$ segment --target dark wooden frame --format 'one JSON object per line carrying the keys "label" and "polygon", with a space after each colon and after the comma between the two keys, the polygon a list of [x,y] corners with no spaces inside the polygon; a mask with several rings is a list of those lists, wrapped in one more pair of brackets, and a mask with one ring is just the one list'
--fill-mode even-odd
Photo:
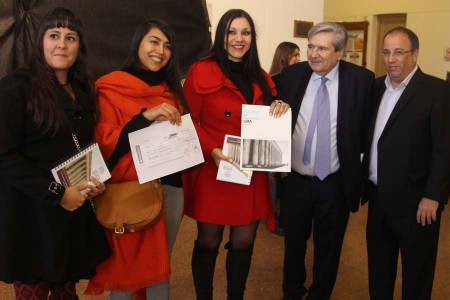
{"label": "dark wooden frame", "polygon": [[294,37],[307,38],[308,36],[308,32],[314,25],[314,23],[313,22],[305,21],[294,20],[294,26],[293,35]]}

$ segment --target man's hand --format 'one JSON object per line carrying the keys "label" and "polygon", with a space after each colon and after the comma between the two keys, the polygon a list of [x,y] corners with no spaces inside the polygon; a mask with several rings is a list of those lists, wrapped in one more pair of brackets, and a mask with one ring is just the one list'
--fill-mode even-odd
{"label": "man's hand", "polygon": [[434,200],[430,199],[424,197],[420,202],[418,208],[416,217],[417,219],[417,223],[419,223],[423,226],[430,225],[432,224],[432,222],[437,220],[437,210],[439,206],[439,202]]}

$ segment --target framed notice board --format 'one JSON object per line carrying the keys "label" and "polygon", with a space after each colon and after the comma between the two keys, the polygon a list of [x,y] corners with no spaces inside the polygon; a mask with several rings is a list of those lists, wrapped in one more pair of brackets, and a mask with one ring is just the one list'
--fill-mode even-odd
{"label": "framed notice board", "polygon": [[348,32],[348,38],[346,50],[342,59],[366,68],[367,63],[366,59],[367,37],[368,21],[364,21],[362,22],[343,22],[338,24],[342,25]]}

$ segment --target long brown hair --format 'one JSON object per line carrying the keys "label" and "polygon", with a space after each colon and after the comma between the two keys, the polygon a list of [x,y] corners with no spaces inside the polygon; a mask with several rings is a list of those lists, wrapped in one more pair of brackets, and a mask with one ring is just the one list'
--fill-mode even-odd
{"label": "long brown hair", "polygon": [[282,42],[277,46],[270,69],[269,74],[271,76],[279,74],[285,68],[289,65],[289,62],[295,50],[297,49],[301,50],[297,44],[290,42]]}
{"label": "long brown hair", "polygon": [[[60,86],[53,70],[47,63],[45,59],[43,45],[43,40],[46,30],[53,28],[67,28],[76,32],[79,37],[79,45],[78,54],[75,62],[69,69],[67,78],[68,82],[79,81],[82,88],[86,89],[87,95],[92,95],[92,90],[89,85],[86,69],[86,49],[81,21],[75,15],[72,11],[64,8],[57,8],[45,16],[40,25],[37,32],[34,49],[30,62],[30,72],[31,86],[30,99],[27,105],[27,110],[32,119],[33,124],[35,128],[45,133],[53,135],[60,131],[64,126],[64,116],[60,105],[60,101],[57,97],[56,92]],[[97,103],[94,97],[92,98],[93,107],[97,109]]]}

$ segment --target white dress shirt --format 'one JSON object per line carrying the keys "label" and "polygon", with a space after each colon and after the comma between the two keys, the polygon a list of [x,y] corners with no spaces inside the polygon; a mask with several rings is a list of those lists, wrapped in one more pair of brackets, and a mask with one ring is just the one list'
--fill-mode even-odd
{"label": "white dress shirt", "polygon": [[[311,117],[316,95],[321,82],[321,76],[314,72],[311,76],[303,99],[301,105],[295,126],[292,141],[292,162],[291,166],[293,170],[303,175],[316,176],[314,169],[316,149],[317,133],[317,128],[315,130],[311,148],[311,164],[305,165],[302,160],[307,132]],[[329,73],[324,76],[328,79],[326,85],[329,95],[330,104],[331,154],[331,159],[330,174],[331,174],[339,170],[339,161],[337,151],[337,138],[336,134],[337,122],[338,94],[339,78],[339,62]]]}
{"label": "white dress shirt", "polygon": [[378,183],[377,178],[378,151],[377,147],[379,139],[392,112],[400,97],[414,74],[418,68],[417,64],[416,66],[412,71],[402,82],[397,88],[394,88],[391,83],[390,77],[386,75],[385,81],[386,89],[384,93],[378,110],[375,128],[373,137],[372,142],[370,155],[369,178],[372,182],[376,184]]}

